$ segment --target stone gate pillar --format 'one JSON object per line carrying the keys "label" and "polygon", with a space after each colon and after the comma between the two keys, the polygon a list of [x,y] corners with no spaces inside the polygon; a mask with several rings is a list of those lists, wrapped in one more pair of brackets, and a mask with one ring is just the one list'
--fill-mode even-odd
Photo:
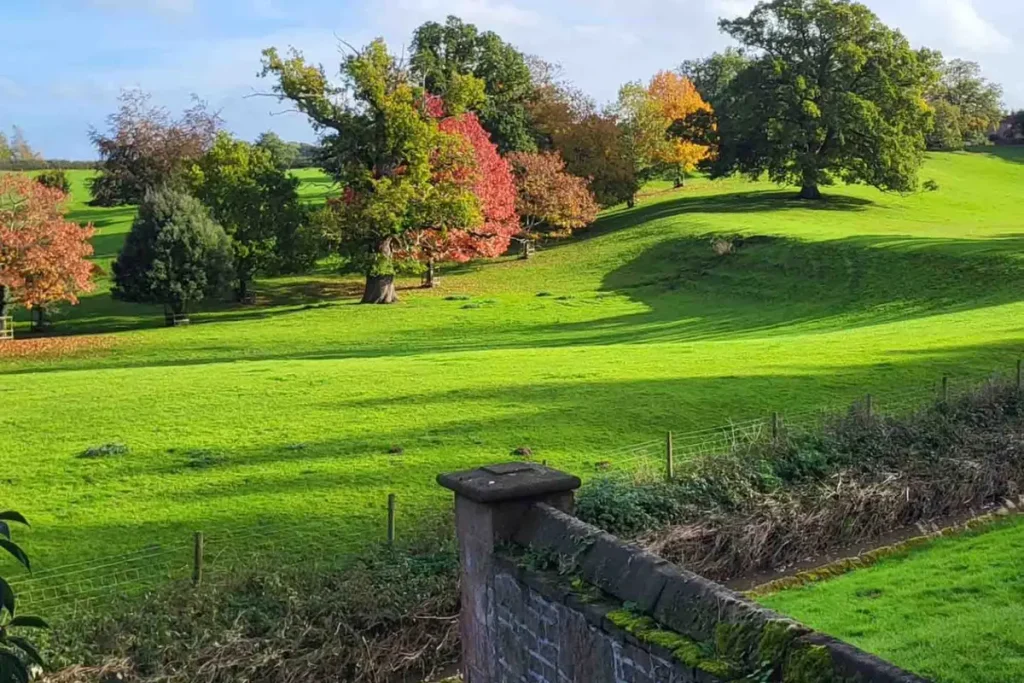
{"label": "stone gate pillar", "polygon": [[527,510],[535,503],[543,502],[572,515],[575,491],[581,484],[579,478],[547,467],[532,463],[510,463],[438,476],[438,483],[455,492],[456,529],[461,567],[461,599],[460,632],[462,644],[464,683],[493,683],[497,681],[495,644],[489,626],[493,621],[493,596],[489,584],[493,566],[493,557],[495,546],[511,538]]}

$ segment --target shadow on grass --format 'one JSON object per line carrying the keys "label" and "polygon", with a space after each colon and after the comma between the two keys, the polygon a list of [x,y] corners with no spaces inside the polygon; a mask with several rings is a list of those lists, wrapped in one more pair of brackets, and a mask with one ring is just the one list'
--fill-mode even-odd
{"label": "shadow on grass", "polygon": [[685,237],[661,242],[606,276],[601,290],[623,294],[646,306],[647,312],[559,326],[552,333],[573,335],[576,344],[601,344],[649,341],[693,341],[778,332],[834,331],[1024,301],[1024,260],[1011,255],[1024,250],[1024,234],[984,240],[956,240],[860,237],[821,242],[809,242],[779,237],[747,237],[734,240],[735,253],[717,255],[708,236]]}
{"label": "shadow on grass", "polygon": [[1004,161],[1020,164],[1024,164],[1024,145],[995,145],[997,146],[970,147],[967,151],[974,154],[981,154],[1000,159]]}
{"label": "shadow on grass", "polygon": [[[453,405],[508,404],[501,413],[465,414],[425,432],[422,424],[396,423],[373,437],[329,438],[305,444],[291,444],[283,433],[278,444],[243,450],[225,444],[208,470],[187,467],[188,452],[167,454],[166,460],[141,466],[126,459],[123,469],[69,457],[67,475],[89,482],[89,491],[107,490],[105,484],[119,484],[104,495],[80,501],[91,505],[116,504],[120,491],[132,491],[131,480],[159,475],[176,482],[150,494],[171,508],[196,504],[219,515],[206,523],[187,521],[194,528],[304,522],[291,506],[273,502],[275,497],[309,496],[312,502],[345,495],[350,501],[334,520],[356,535],[368,533],[380,520],[386,493],[398,490],[436,501],[448,500],[433,482],[437,472],[512,460],[511,449],[526,444],[534,450],[534,457],[581,475],[596,474],[599,463],[609,462],[614,471],[619,459],[631,457],[617,449],[646,438],[658,438],[671,428],[683,437],[686,431],[726,425],[727,421],[766,416],[772,410],[795,414],[830,406],[841,409],[870,391],[883,412],[891,399],[905,399],[908,387],[918,390],[923,405],[944,374],[952,375],[954,383],[985,377],[997,370],[1011,371],[1021,345],[1002,343],[892,354],[890,362],[872,366],[824,366],[802,373],[584,382],[568,381],[518,386],[413,392],[387,399],[390,405],[443,412]],[[315,409],[329,409],[341,415],[378,410],[380,400],[360,399],[314,404]],[[702,416],[718,416],[711,424],[692,422],[693,406],[699,403]],[[369,513],[370,527],[364,519],[350,519],[352,512]],[[405,447],[401,456],[387,453],[395,444]],[[125,536],[110,540],[114,546],[123,546]],[[228,509],[238,510],[235,519],[224,513]],[[367,511],[367,503],[381,505]]]}
{"label": "shadow on grass", "polygon": [[[1024,300],[1024,261],[1014,255],[1024,252],[1024,234],[981,240],[949,240],[906,237],[858,237],[813,243],[781,237],[747,237],[737,240],[734,253],[716,255],[708,236],[673,238],[656,244],[605,276],[601,294],[562,302],[553,299],[550,305],[599,305],[600,296],[613,293],[643,304],[643,312],[573,322],[518,324],[511,334],[461,321],[457,335],[431,326],[432,334],[418,328],[394,329],[386,345],[367,339],[341,346],[329,339],[309,338],[293,344],[246,349],[245,360],[322,360],[484,350],[670,342],[675,343],[830,332],[1010,304]],[[337,304],[324,297],[358,292],[359,283],[300,280],[259,287],[275,307],[224,307],[194,316],[195,325],[273,318]],[[67,326],[67,330],[101,332],[162,325],[162,313],[151,307],[139,307],[131,314],[104,294],[83,300],[84,313],[93,317]],[[118,368],[219,363],[232,355],[228,347],[204,347],[207,353],[197,357],[154,360],[118,358]],[[70,363],[78,369],[107,360],[83,358]],[[11,368],[6,374],[45,372],[51,368]],[[63,332],[59,323],[53,333]]]}

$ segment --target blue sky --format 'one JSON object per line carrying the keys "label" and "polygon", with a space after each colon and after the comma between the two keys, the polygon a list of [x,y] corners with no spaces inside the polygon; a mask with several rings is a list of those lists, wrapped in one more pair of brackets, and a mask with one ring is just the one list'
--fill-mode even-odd
{"label": "blue sky", "polygon": [[[396,51],[403,49],[417,24],[452,13],[498,33],[524,50],[561,64],[567,76],[600,102],[613,99],[621,82],[647,78],[661,68],[672,68],[684,59],[704,55],[728,44],[715,25],[716,19],[750,10],[753,0],[0,0],[0,131],[20,124],[30,143],[50,158],[94,158],[87,136],[90,125],[102,127],[122,87],[140,87],[153,93],[156,102],[180,111],[194,92],[221,111],[229,129],[247,140],[270,128],[289,139],[312,140],[312,132],[301,115],[277,113],[285,108],[268,99],[246,96],[267,87],[257,76],[261,48],[295,46],[336,74],[339,38],[358,46],[382,35]],[[1024,108],[1024,80],[1018,74],[1024,59],[1024,25],[1019,20],[1021,0],[865,0],[886,22],[901,29],[913,43],[940,49],[947,55],[979,60],[989,77],[1005,85],[1007,105]]]}

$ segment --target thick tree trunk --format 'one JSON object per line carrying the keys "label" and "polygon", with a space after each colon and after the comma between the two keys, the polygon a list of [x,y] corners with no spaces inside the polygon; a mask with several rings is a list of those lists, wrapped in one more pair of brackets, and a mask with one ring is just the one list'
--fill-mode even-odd
{"label": "thick tree trunk", "polygon": [[525,260],[529,259],[533,252],[533,244],[531,240],[527,239],[523,239],[520,244],[520,251],[519,256],[520,260]]}
{"label": "thick tree trunk", "polygon": [[427,263],[427,268],[423,285],[424,288],[432,288],[436,287],[435,272],[435,262],[431,257]]}
{"label": "thick tree trunk", "polygon": [[682,170],[677,168],[676,174],[674,182],[674,187],[677,189],[683,187],[685,184],[685,174]]}
{"label": "thick tree trunk", "polygon": [[822,195],[817,185],[815,184],[805,184],[802,188],[799,197],[805,200],[818,200],[822,199]]}
{"label": "thick tree trunk", "polygon": [[46,313],[45,309],[41,306],[37,306],[32,309],[32,330],[35,332],[40,332],[44,330],[46,326],[46,321],[45,317]]}
{"label": "thick tree trunk", "polygon": [[627,200],[627,208],[631,209],[635,207],[636,203],[636,199],[635,194],[634,196],[630,196]]}
{"label": "thick tree trunk", "polygon": [[388,304],[396,302],[398,299],[395,288],[393,275],[368,275],[366,281],[363,298],[360,303],[367,304]]}

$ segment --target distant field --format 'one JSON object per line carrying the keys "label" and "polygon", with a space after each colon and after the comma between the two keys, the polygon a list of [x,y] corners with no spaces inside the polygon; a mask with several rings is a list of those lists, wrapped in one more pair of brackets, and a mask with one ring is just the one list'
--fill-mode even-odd
{"label": "distant field", "polygon": [[[695,180],[679,191],[649,196],[633,209],[613,208],[579,238],[542,250],[528,263],[511,258],[445,269],[439,291],[415,290],[418,280],[405,281],[401,304],[389,307],[358,306],[359,278],[337,276],[329,263],[310,276],[260,281],[258,307],[211,306],[189,328],[165,329],[157,309],[112,301],[106,283],[55,319],[67,355],[20,356],[0,350],[0,453],[4,506],[22,510],[35,524],[23,538],[43,568],[226,527],[332,530],[331,542],[349,548],[381,535],[386,493],[398,492],[403,530],[446,499],[432,480],[438,471],[509,459],[512,449],[528,445],[537,458],[586,475],[623,446],[776,410],[800,411],[871,392],[881,401],[904,390],[932,386],[943,372],[960,376],[1011,367],[1024,346],[1024,211],[1024,149],[930,156],[921,178],[936,180],[941,190],[900,197],[861,187],[832,187],[829,201],[813,207],[798,203],[773,185]],[[97,225],[96,259],[107,272],[132,221],[133,208],[88,208],[84,172],[76,172],[72,218]],[[84,449],[116,440],[132,448],[127,456],[79,459]],[[711,234],[744,235],[735,254],[716,257],[708,240]],[[308,171],[301,173],[310,202],[331,192],[330,180]]]}
{"label": "distant field", "polygon": [[1024,519],[1013,520],[986,532],[943,539],[909,553],[828,581],[780,593],[760,600],[773,609],[792,616],[809,625],[875,653],[892,662],[941,683],[984,683],[1021,681],[1024,666]]}

